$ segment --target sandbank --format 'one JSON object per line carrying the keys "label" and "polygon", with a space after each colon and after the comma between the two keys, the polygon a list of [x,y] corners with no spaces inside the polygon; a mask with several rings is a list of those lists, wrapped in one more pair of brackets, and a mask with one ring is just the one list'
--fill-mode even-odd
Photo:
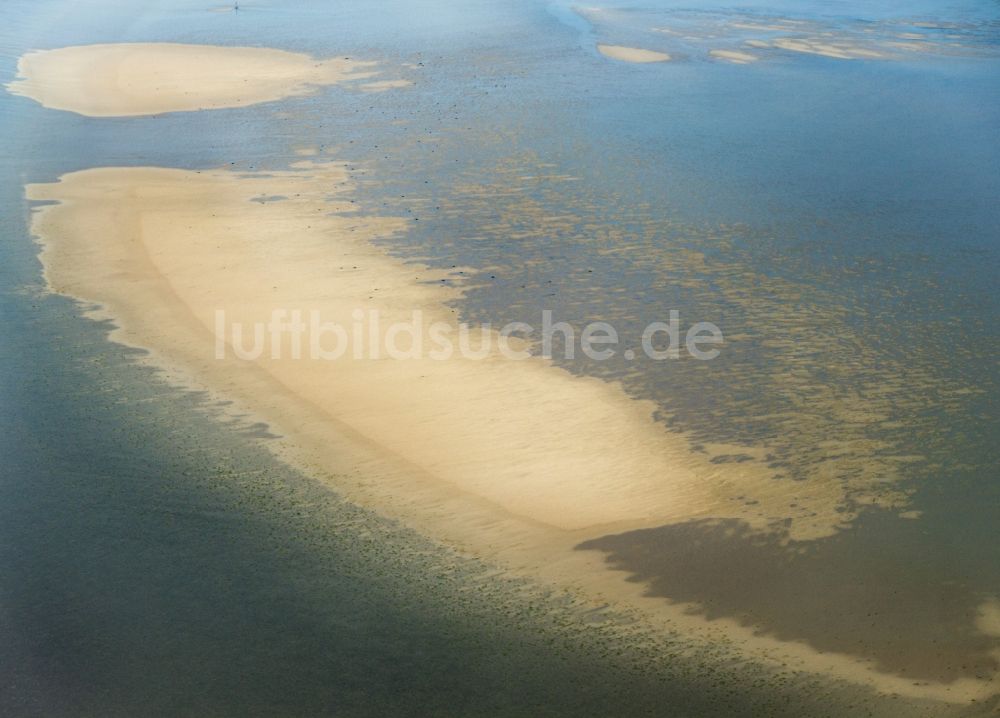
{"label": "sandbank", "polygon": [[[128,342],[169,353],[181,348],[214,377],[238,376],[242,368],[271,376],[285,397],[293,396],[446,486],[488,501],[519,518],[566,530],[697,514],[710,508],[714,500],[684,459],[688,447],[651,420],[652,407],[633,401],[613,385],[574,377],[539,360],[513,361],[494,353],[484,359],[434,359],[427,355],[405,360],[342,357],[336,360],[265,356],[253,361],[238,359],[230,348],[223,360],[215,359],[217,311],[225,311],[226,327],[269,322],[275,309],[318,313],[322,320],[350,328],[359,312],[378,311],[381,328],[411,320],[411,310],[423,311],[424,323],[455,321],[445,306],[456,290],[426,286],[442,278],[426,269],[394,261],[368,245],[368,240],[405,229],[401,219],[355,216],[347,204],[326,201],[332,189],[347,183],[342,165],[302,162],[292,171],[261,177],[218,171],[199,172],[151,168],[94,169],[65,175],[57,185],[32,185],[29,197],[60,201],[36,215],[35,230],[45,240],[45,271],[54,290],[104,305],[121,323]],[[272,403],[255,389],[256,402]],[[291,198],[262,203],[261,197]],[[433,345],[424,328],[423,346]]]}
{"label": "sandbank", "polygon": [[832,43],[823,39],[811,38],[780,38],[773,41],[772,45],[780,49],[807,54],[812,54],[837,59],[878,59],[886,57],[883,53],[848,43]]}
{"label": "sandbank", "polygon": [[411,86],[413,83],[407,80],[399,79],[395,80],[388,80],[378,81],[361,84],[359,88],[364,92],[382,92],[393,89],[397,89]]}
{"label": "sandbank", "polygon": [[738,64],[747,64],[758,60],[758,56],[743,52],[731,50],[710,50],[709,54],[713,57],[733,63]]}
{"label": "sandbank", "polygon": [[652,63],[669,61],[671,58],[669,54],[645,49],[622,46],[602,44],[598,44],[597,48],[600,53],[605,56],[614,59],[634,63]]}
{"label": "sandbank", "polygon": [[314,92],[317,87],[372,77],[374,64],[340,57],[320,60],[305,54],[265,48],[163,43],[118,43],[76,46],[29,52],[19,58],[16,79],[5,86],[9,92],[33,99],[46,107],[94,117],[130,116],[246,106]]}
{"label": "sandbank", "polygon": [[[413,309],[424,313],[420,336],[432,322],[456,323],[450,305],[463,291],[453,276],[386,255],[371,242],[406,230],[404,219],[359,215],[350,200],[350,178],[342,163],[303,160],[287,171],[259,174],[155,168],[100,168],[65,174],[57,183],[28,185],[28,199],[51,202],[34,210],[32,227],[42,246],[41,257],[49,289],[95,306],[90,315],[115,321],[113,340],[149,350],[148,358],[170,380],[209,391],[262,419],[281,440],[271,440],[271,448],[353,499],[405,521],[426,534],[519,571],[637,609],[660,629],[723,643],[765,662],[786,663],[855,680],[888,692],[959,700],[984,692],[980,681],[914,685],[904,678],[874,672],[849,655],[821,654],[800,643],[775,640],[725,619],[708,622],[646,594],[645,587],[606,569],[601,554],[572,550],[588,539],[704,517],[727,517],[763,529],[779,520],[797,540],[830,535],[845,522],[843,485],[824,480],[797,482],[798,515],[789,519],[788,489],[761,460],[719,465],[653,420],[653,404],[630,398],[618,385],[572,375],[539,358],[516,361],[491,353],[482,359],[434,359],[427,352],[408,359],[296,356],[290,344],[248,360],[237,357],[232,326],[270,322],[275,310],[317,312],[323,321],[348,327],[377,310],[382,328],[412,319]],[[224,312],[224,341],[219,342],[219,311]]]}

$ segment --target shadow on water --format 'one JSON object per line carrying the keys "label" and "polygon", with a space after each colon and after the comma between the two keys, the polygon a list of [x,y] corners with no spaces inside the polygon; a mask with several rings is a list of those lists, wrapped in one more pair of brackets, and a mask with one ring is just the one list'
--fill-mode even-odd
{"label": "shadow on water", "polygon": [[[0,296],[0,313],[8,338],[0,348],[0,623],[0,716],[126,716],[665,715],[746,715],[861,715],[877,706],[881,715],[912,714],[914,705],[827,680],[756,668],[707,650],[692,652],[675,636],[654,647],[621,639],[607,622],[584,620],[567,600],[497,574],[488,566],[456,555],[371,512],[352,505],[277,462],[239,425],[221,426],[203,396],[168,389],[151,371],[131,362],[134,352],[99,338],[107,327],[80,321],[65,301],[25,291]],[[939,706],[923,704],[919,715],[940,715]]]}
{"label": "shadow on water", "polygon": [[730,618],[781,640],[804,641],[819,651],[842,653],[870,660],[877,669],[919,680],[949,682],[962,677],[984,678],[996,672],[998,640],[976,629],[981,604],[988,599],[974,565],[955,558],[952,548],[930,539],[923,519],[906,519],[885,511],[864,512],[850,529],[821,540],[796,542],[780,527],[768,533],[754,531],[743,521],[706,519],[603,537],[580,544],[577,549],[604,551],[611,568],[630,573],[629,580],[648,584],[648,595],[694,604],[691,610],[711,619]]}

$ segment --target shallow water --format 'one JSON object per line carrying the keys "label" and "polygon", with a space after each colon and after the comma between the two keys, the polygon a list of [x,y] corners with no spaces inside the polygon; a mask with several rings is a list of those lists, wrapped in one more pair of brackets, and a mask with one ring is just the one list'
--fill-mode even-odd
{"label": "shallow water", "polygon": [[[817,704],[813,685],[725,668],[724,688],[701,676],[712,657],[699,654],[667,679],[631,668],[641,657],[600,656],[584,630],[557,631],[560,651],[550,648],[527,607],[541,601],[559,620],[560,597],[525,597],[487,572],[331,495],[271,460],[245,426],[219,427],[197,398],[168,390],[64,300],[43,295],[21,188],[71,170],[104,165],[283,168],[306,146],[352,162],[363,206],[418,221],[384,246],[400,256],[475,270],[457,310],[468,321],[538,321],[542,307],[576,326],[603,319],[629,338],[669,312],[720,325],[728,341],[714,361],[563,361],[566,369],[621,382],[632,395],[657,402],[662,421],[718,463],[761,462],[790,487],[788,516],[765,532],[704,521],[591,540],[579,548],[600,551],[663,599],[696,603],[709,618],[730,617],[776,637],[872,660],[877,669],[923,681],[948,681],[995,671],[996,640],[976,628],[977,610],[1000,592],[996,333],[1000,180],[999,9],[995,3],[888,5],[768,4],[732,12],[710,5],[606,3],[603,15],[540,2],[406,3],[250,3],[234,14],[199,4],[33,3],[7,3],[0,79],[7,80],[25,49],[97,42],[162,40],[256,45],[409,64],[410,89],[371,95],[333,89],[256,108],[101,121],[42,109],[26,99],[0,95],[3,154],[4,465],[2,626],[14,639],[3,649],[5,714],[446,714],[641,713],[667,699],[691,715],[778,713],[844,715],[870,708],[880,715],[921,710],[836,685]],[[937,48],[878,60],[847,60],[770,49],[752,66],[714,62],[706,52],[747,38],[719,26],[788,16],[843,39],[913,30]],[[788,527],[807,520],[794,483],[820,474],[845,486],[844,526],[834,537],[787,541]],[[598,56],[597,41],[671,52],[675,62],[637,67]],[[692,39],[678,40],[654,27],[679,27]],[[473,600],[465,588],[485,581],[491,588]],[[370,573],[390,555],[393,572]]]}

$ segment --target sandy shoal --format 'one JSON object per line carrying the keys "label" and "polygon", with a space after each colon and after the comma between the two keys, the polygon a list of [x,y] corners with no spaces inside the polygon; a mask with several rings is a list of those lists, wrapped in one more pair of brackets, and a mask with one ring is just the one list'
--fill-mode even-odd
{"label": "sandy shoal", "polygon": [[159,113],[245,106],[310,93],[318,87],[371,77],[373,63],[337,58],[319,60],[308,55],[269,48],[239,47],[166,43],[117,43],[76,46],[29,52],[19,58],[16,79],[5,86],[9,92],[33,99],[46,107],[97,117],[150,115]]}
{"label": "sandy shoal", "polygon": [[634,63],[651,63],[668,61],[672,58],[669,54],[645,49],[622,46],[603,44],[597,44],[598,51],[603,55],[612,59]]}
{"label": "sandy shoal", "polygon": [[[351,359],[296,358],[287,344],[277,359],[267,352],[252,361],[235,356],[231,326],[270,321],[273,310],[317,311],[323,321],[347,327],[377,309],[382,329],[422,311],[425,328],[434,322],[456,323],[448,304],[462,292],[444,274],[388,256],[371,241],[406,229],[402,218],[360,216],[349,199],[349,179],[343,164],[304,160],[288,171],[248,175],[222,170],[193,171],[157,168],[100,168],[65,174],[57,183],[28,185],[28,199],[52,202],[34,210],[32,228],[39,240],[46,281],[53,291],[99,305],[93,316],[115,320],[114,340],[151,351],[149,359],[171,379],[233,399],[284,437],[272,449],[361,503],[401,519],[426,534],[512,568],[642,612],[654,626],[726,644],[768,663],[785,663],[862,682],[884,691],[951,699],[983,692],[981,683],[914,686],[911,681],[873,672],[850,656],[821,654],[802,644],[778,641],[727,620],[708,621],[645,595],[643,586],[606,570],[602,555],[572,548],[588,538],[704,516],[733,517],[761,526],[788,515],[788,490],[759,462],[715,464],[652,419],[653,404],[629,398],[619,386],[568,374],[542,359],[514,361],[493,353],[484,359]],[[830,534],[843,521],[841,489],[835,481],[797,487],[808,521],[792,523],[801,536]],[[226,341],[217,345],[218,310],[225,311]]]}
{"label": "sandy shoal", "polygon": [[878,59],[886,57],[883,53],[856,45],[844,42],[835,43],[813,38],[779,38],[772,42],[773,46],[780,49],[800,53],[818,55],[835,59]]}
{"label": "sandy shoal", "polygon": [[724,50],[712,49],[709,53],[712,57],[730,62],[736,64],[746,64],[754,62],[758,60],[758,56],[748,53],[731,50]]}
{"label": "sandy shoal", "polygon": [[[335,360],[291,357],[290,339],[280,359],[266,355],[254,361],[239,359],[230,345],[223,360],[215,359],[217,310],[225,311],[226,342],[233,344],[232,325],[248,328],[271,320],[273,310],[317,311],[322,320],[351,329],[359,310],[366,321],[377,309],[382,333],[395,322],[411,322],[413,310],[423,311],[424,323],[454,321],[445,304],[455,291],[426,285],[440,278],[425,268],[394,261],[367,242],[403,229],[402,219],[354,216],[347,205],[325,200],[347,178],[340,164],[318,165],[269,177],[242,177],[232,172],[158,169],[97,169],[65,175],[57,185],[32,185],[29,197],[62,202],[39,213],[34,229],[47,239],[43,262],[54,290],[103,304],[122,324],[130,342],[170,353],[182,347],[209,374],[227,381],[249,369],[275,382],[273,391],[307,402],[319,417],[332,419],[443,485],[479,497],[522,519],[566,530],[689,515],[709,509],[712,499],[686,461],[687,447],[652,421],[652,406],[630,400],[619,389],[599,381],[576,378],[537,359],[512,362],[494,353],[486,359],[388,359],[354,359],[352,353]],[[256,402],[270,402],[254,387]],[[289,198],[276,201],[253,201],[274,196]],[[425,331],[424,347],[433,346]]]}

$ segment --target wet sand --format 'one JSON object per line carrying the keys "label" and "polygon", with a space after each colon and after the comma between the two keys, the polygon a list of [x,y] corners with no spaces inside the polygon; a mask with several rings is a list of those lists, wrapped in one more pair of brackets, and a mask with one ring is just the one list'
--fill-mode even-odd
{"label": "wet sand", "polygon": [[[755,60],[767,61],[815,56],[840,60],[873,60],[888,61],[913,60],[919,55],[978,56],[991,53],[995,50],[982,40],[990,33],[982,33],[974,24],[964,25],[958,33],[932,32],[946,29],[904,18],[870,21],[832,22],[818,18],[806,21],[774,16],[768,17],[729,11],[711,11],[703,14],[678,12],[672,15],[670,25],[649,27],[652,33],[667,37],[667,52],[677,41],[697,45],[710,57],[744,65]],[[727,39],[731,49],[712,48],[722,37]],[[605,17],[593,13],[587,16],[601,25],[609,22]],[[758,53],[746,52],[745,47],[763,51]]]}
{"label": "wet sand", "polygon": [[[304,403],[442,485],[484,501],[517,518],[566,531],[684,517],[711,510],[717,499],[691,466],[686,443],[652,422],[652,407],[630,399],[614,385],[571,376],[539,359],[507,360],[494,349],[487,358],[436,360],[432,355],[431,322],[455,323],[445,304],[458,295],[455,289],[433,285],[449,277],[387,258],[367,242],[405,229],[402,219],[356,216],[345,196],[328,203],[330,187],[346,187],[347,173],[340,164],[303,161],[296,170],[259,177],[220,171],[189,172],[155,168],[103,168],[65,175],[57,185],[32,185],[29,197],[62,202],[39,213],[34,228],[45,241],[44,263],[54,290],[104,305],[130,344],[194,356],[212,379],[230,383],[243,369],[264,373],[287,396]],[[355,346],[340,359],[294,358],[289,344],[280,358],[240,359],[228,345],[223,360],[216,359],[216,311],[225,311],[226,325],[268,324],[273,310],[317,311],[322,320],[348,328],[377,309],[382,333],[393,323],[410,323],[413,310],[422,311],[422,356],[399,360],[388,358],[383,334],[381,356],[375,360],[365,339],[365,359],[354,359]],[[270,406],[272,398],[253,390],[254,403]],[[329,336],[321,349],[333,351]]]}
{"label": "wet sand", "polygon": [[598,49],[601,54],[612,59],[634,63],[652,63],[669,61],[671,58],[670,54],[645,49],[622,46],[602,44],[598,44]]}
{"label": "wet sand", "polygon": [[715,58],[727,61],[736,64],[746,64],[757,61],[759,58],[752,54],[738,51],[728,50],[711,50],[709,54]]}
{"label": "wet sand", "polygon": [[[41,241],[46,280],[52,290],[98,306],[89,315],[115,321],[114,340],[150,351],[148,359],[173,381],[233,399],[284,439],[271,447],[282,456],[329,480],[350,498],[404,520],[426,534],[524,572],[639,608],[659,626],[733,645],[755,657],[855,680],[887,692],[958,700],[989,693],[990,687],[966,675],[950,684],[924,683],[875,671],[838,645],[832,655],[780,637],[758,636],[732,611],[710,624],[683,606],[671,606],[605,568],[599,551],[572,551],[577,546],[606,549],[600,537],[707,519],[736,521],[759,532],[780,519],[788,529],[784,539],[802,541],[835,535],[844,525],[844,485],[820,478],[797,485],[798,517],[789,520],[788,490],[761,461],[715,463],[654,421],[652,404],[631,399],[618,385],[572,376],[539,359],[514,362],[492,353],[482,360],[411,358],[312,360],[295,357],[287,344],[280,355],[239,360],[232,343],[217,344],[217,310],[223,310],[228,324],[268,323],[274,310],[318,311],[324,320],[346,327],[378,310],[383,327],[411,320],[411,310],[423,311],[424,327],[435,321],[455,324],[451,302],[462,295],[457,278],[385,256],[371,241],[406,230],[406,220],[359,215],[350,200],[351,182],[343,164],[301,161],[287,171],[249,175],[220,170],[191,171],[160,168],[104,168],[66,174],[57,183],[29,185],[28,199],[56,202],[36,210],[32,228]],[[89,100],[94,115],[148,114],[157,103],[109,91]],[[289,95],[310,91],[301,79],[282,85]],[[179,95],[206,93],[181,85]],[[49,87],[59,83],[42,77],[36,83]],[[433,337],[418,331],[426,346]]]}
{"label": "wet sand", "polygon": [[17,63],[18,78],[6,86],[9,92],[31,98],[46,107],[96,117],[129,116],[246,106],[314,92],[318,87],[368,78],[376,74],[371,69],[374,63],[341,58],[318,60],[305,54],[265,48],[157,43],[120,43],[88,45],[36,51],[23,55]]}
{"label": "wet sand", "polygon": [[842,42],[831,42],[824,39],[808,38],[779,38],[772,42],[773,47],[789,51],[822,56],[837,59],[877,59],[885,57],[883,53],[863,47]]}
{"label": "wet sand", "polygon": [[[404,230],[406,223],[398,218],[358,216],[349,200],[350,183],[343,165],[304,160],[288,171],[252,176],[221,170],[191,171],[157,168],[103,168],[67,174],[58,183],[30,185],[28,198],[53,202],[35,212],[33,229],[42,242],[45,276],[52,290],[98,305],[90,315],[115,321],[114,340],[152,351],[147,359],[177,383],[236,399],[239,412],[249,410],[283,439],[270,445],[280,456],[328,480],[352,499],[402,519],[425,534],[545,580],[635,608],[661,629],[732,646],[760,660],[786,662],[901,694],[959,700],[985,692],[975,677],[946,684],[923,683],[875,671],[846,653],[825,654],[807,645],[752,633],[743,621],[726,618],[708,623],[684,606],[671,606],[604,568],[600,551],[572,551],[574,547],[606,548],[598,537],[708,517],[730,517],[761,529],[760,507],[787,511],[785,490],[755,463],[714,464],[653,421],[651,407],[628,397],[615,385],[569,375],[541,360],[514,361],[493,355],[486,359],[295,359],[285,344],[280,358],[238,359],[230,344],[217,359],[216,310],[223,309],[229,322],[267,322],[273,309],[319,310],[324,321],[351,325],[356,313],[379,309],[382,326],[409,320],[415,307],[430,320],[454,321],[446,304],[460,293],[447,276],[387,257],[370,240]],[[841,519],[839,486],[815,487],[811,507],[819,511],[811,530],[830,536]],[[734,500],[735,494],[760,496],[760,503]]]}

